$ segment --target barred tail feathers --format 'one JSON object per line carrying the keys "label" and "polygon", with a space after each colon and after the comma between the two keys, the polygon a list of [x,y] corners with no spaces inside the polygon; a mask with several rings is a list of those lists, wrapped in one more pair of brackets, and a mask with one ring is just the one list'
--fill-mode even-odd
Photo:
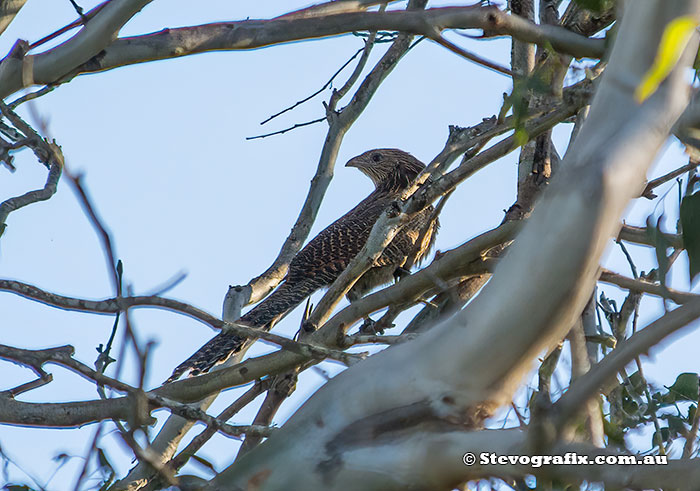
{"label": "barred tail feathers", "polygon": [[222,332],[210,340],[191,356],[177,367],[166,381],[166,384],[177,379],[184,373],[189,370],[192,377],[208,371],[215,365],[226,360],[232,354],[239,351],[246,339],[232,334]]}
{"label": "barred tail feathers", "polygon": [[[315,281],[311,280],[298,283],[290,288],[284,283],[262,302],[240,318],[239,322],[268,331],[283,316],[289,311],[298,305],[306,298],[323,285],[317,285]],[[246,339],[229,333],[222,332],[213,338],[185,361],[176,368],[166,382],[172,382],[189,370],[192,377],[208,371],[215,365],[224,361],[243,347]]]}
{"label": "barred tail feathers", "polygon": [[271,294],[262,302],[241,317],[240,321],[247,325],[258,327],[268,330],[287,313],[298,305],[318,289],[325,285],[325,283],[312,280],[297,282],[292,286],[288,286],[287,282],[284,283]]}

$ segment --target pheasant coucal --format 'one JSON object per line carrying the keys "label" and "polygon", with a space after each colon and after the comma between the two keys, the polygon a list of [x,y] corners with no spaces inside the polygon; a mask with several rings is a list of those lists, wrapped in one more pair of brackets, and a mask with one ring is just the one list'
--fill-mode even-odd
{"label": "pheasant coucal", "polygon": [[[351,210],[318,234],[291,261],[286,278],[273,293],[236,322],[268,331],[278,320],[317,290],[331,285],[363,247],[377,219],[426,166],[407,152],[396,149],[377,149],[368,151],[350,160],[345,166],[357,168],[373,181],[375,190]],[[347,295],[349,300],[353,301],[378,286],[391,282],[396,271],[406,263],[417,264],[425,257],[432,247],[439,224],[436,219],[432,219],[433,207],[427,207],[400,230],[375,263],[354,285]],[[168,381],[173,381],[189,369],[193,376],[205,372],[241,349],[248,339],[233,334],[221,332],[175,369]]]}

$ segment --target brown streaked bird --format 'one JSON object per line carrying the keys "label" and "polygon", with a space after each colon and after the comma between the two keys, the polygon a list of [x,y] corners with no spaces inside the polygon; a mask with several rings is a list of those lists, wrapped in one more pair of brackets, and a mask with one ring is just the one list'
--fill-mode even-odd
{"label": "brown streaked bird", "polygon": [[[237,322],[268,331],[281,318],[316,291],[332,284],[364,246],[375,222],[393,201],[399,199],[400,195],[426,166],[407,152],[396,149],[374,149],[366,152],[350,160],[345,167],[356,167],[373,181],[375,190],[351,210],[318,234],[291,261],[286,279],[267,298],[240,318]],[[428,207],[417,215],[401,229],[379,257],[375,265],[361,277],[347,294],[349,300],[354,301],[372,289],[392,281],[395,273],[406,263],[417,264],[426,256],[432,247],[439,225],[437,219],[432,220],[433,207]],[[232,334],[221,332],[175,369],[168,382],[176,379],[189,370],[191,375],[203,373],[242,349],[249,340]]]}

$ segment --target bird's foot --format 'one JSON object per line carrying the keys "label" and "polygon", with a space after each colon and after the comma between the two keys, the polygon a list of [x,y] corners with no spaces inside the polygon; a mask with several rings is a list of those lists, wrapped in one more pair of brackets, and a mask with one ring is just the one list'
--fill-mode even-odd
{"label": "bird's foot", "polygon": [[309,333],[313,332],[317,330],[317,326],[313,323],[307,320],[303,321],[301,326],[303,331],[307,333]]}
{"label": "bird's foot", "polygon": [[385,328],[394,327],[393,324],[389,326],[384,326],[382,322],[375,321],[369,317],[366,317],[363,323],[360,327],[359,332],[362,334],[376,335],[377,334],[384,334]]}
{"label": "bird's foot", "polygon": [[397,267],[393,274],[395,282],[397,282],[411,274],[410,271],[402,267]]}

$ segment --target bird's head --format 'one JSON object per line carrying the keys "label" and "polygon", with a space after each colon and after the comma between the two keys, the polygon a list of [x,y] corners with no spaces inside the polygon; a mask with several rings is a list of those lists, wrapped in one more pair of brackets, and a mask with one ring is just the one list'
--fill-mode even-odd
{"label": "bird's head", "polygon": [[347,162],[346,167],[353,167],[357,168],[371,179],[377,189],[383,189],[389,191],[398,191],[406,188],[425,167],[423,163],[408,153],[398,149],[373,149],[353,158]]}

